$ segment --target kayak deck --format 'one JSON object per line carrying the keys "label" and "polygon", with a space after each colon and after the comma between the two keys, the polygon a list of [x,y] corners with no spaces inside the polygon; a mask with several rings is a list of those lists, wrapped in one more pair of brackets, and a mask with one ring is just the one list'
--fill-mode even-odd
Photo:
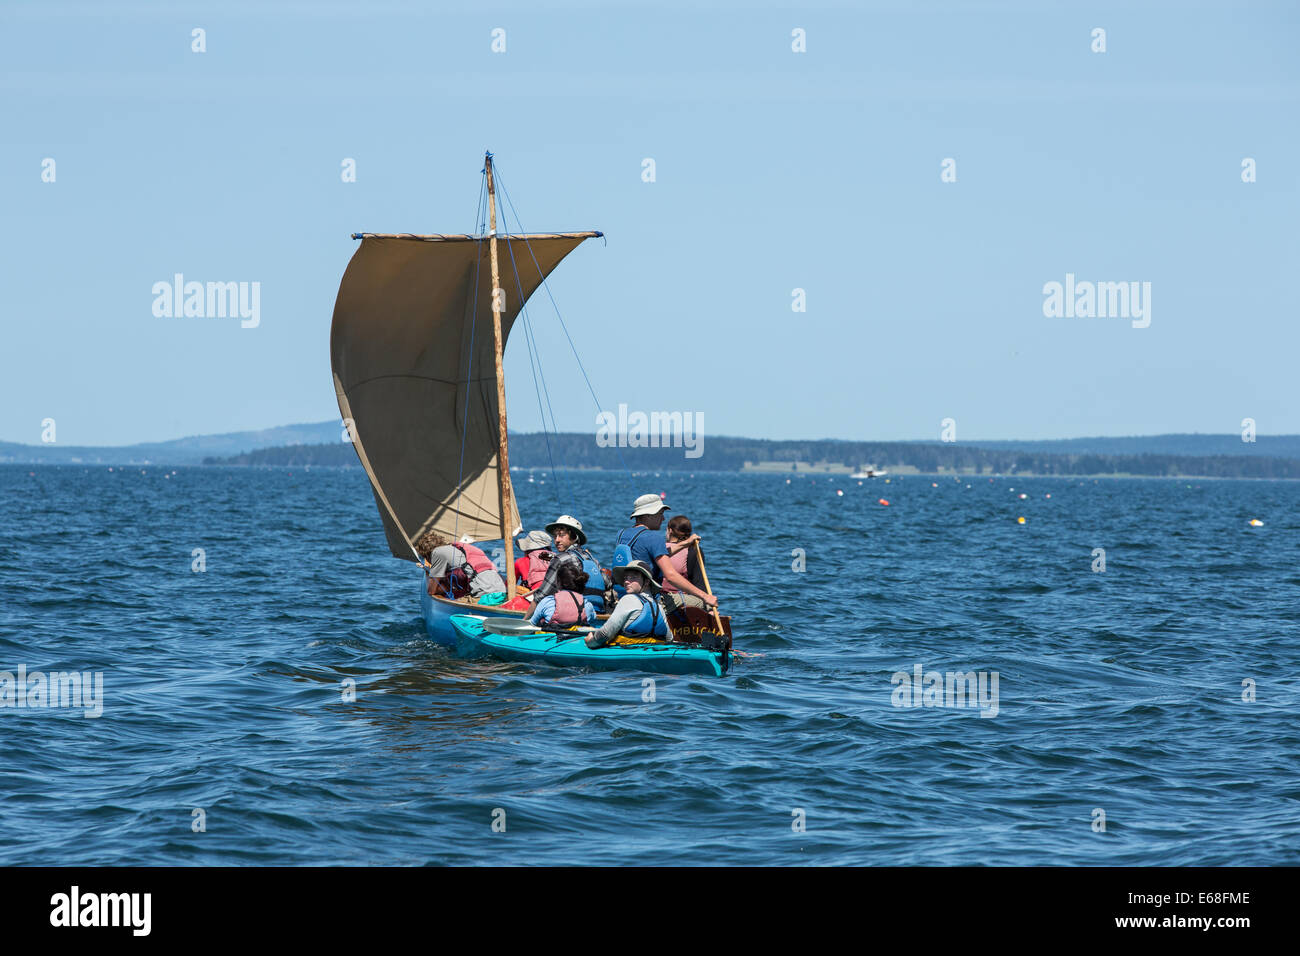
{"label": "kayak deck", "polygon": [[725,675],[730,667],[730,653],[726,651],[710,651],[697,646],[667,643],[624,645],[612,645],[594,649],[587,646],[581,633],[568,638],[562,633],[542,631],[520,635],[495,634],[483,630],[483,616],[460,614],[449,617],[457,636],[457,651],[463,656],[491,655],[505,660],[609,670],[641,670],[655,673]]}

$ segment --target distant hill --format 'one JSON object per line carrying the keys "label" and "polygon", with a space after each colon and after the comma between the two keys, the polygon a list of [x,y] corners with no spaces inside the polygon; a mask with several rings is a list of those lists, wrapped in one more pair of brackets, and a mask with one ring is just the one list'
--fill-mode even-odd
{"label": "distant hill", "polygon": [[318,444],[341,440],[342,426],[332,422],[280,426],[263,430],[188,437],[164,442],[144,443],[127,446],[71,446],[56,444],[40,444],[34,445],[0,442],[0,463],[45,464],[144,464],[163,465],[200,464],[205,457],[233,455],[262,448],[301,444]]}
{"label": "distant hill", "polygon": [[312,466],[323,467],[360,467],[358,456],[350,443],[340,441],[325,444],[299,445],[261,449],[226,458],[208,457],[201,462],[206,465],[220,465],[294,467]]}

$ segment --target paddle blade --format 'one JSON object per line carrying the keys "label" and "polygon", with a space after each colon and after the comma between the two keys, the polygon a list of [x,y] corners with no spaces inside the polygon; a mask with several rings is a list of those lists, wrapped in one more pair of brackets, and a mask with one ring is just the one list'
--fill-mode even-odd
{"label": "paddle blade", "polygon": [[537,633],[539,629],[534,625],[525,620],[491,617],[483,619],[483,629],[490,633],[505,635],[523,635]]}

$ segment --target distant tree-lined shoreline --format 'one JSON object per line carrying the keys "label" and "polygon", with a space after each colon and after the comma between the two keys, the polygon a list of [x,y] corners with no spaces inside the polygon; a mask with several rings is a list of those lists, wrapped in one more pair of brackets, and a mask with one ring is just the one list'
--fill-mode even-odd
{"label": "distant tree-lined shoreline", "polygon": [[[776,473],[844,471],[867,467],[897,472],[1063,476],[1126,476],[1300,479],[1300,459],[1251,455],[1204,455],[1064,453],[946,443],[803,441],[763,441],[735,438],[708,438],[702,457],[686,458],[681,448],[610,448],[598,446],[589,434],[560,433],[511,435],[511,465],[523,468],[558,467],[607,470],[702,471],[736,472],[756,469]],[[225,457],[205,456],[203,464],[284,467],[359,467],[356,454],[349,442],[273,447]]]}

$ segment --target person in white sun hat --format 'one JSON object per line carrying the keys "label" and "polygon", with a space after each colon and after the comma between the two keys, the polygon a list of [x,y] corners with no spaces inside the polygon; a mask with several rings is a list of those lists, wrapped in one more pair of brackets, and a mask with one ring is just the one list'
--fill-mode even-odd
{"label": "person in white sun hat", "polygon": [[698,597],[707,607],[717,607],[717,597],[696,586],[674,568],[667,549],[665,534],[661,529],[664,519],[664,513],[670,510],[659,495],[651,493],[639,496],[634,503],[634,509],[631,515],[634,525],[621,531],[617,537],[613,561],[614,566],[626,566],[632,561],[641,561],[651,569],[656,586],[666,580],[680,591]]}
{"label": "person in white sun hat", "polygon": [[584,547],[587,541],[581,522],[571,515],[560,515],[556,520],[546,526],[545,531],[554,538],[554,553],[541,584],[526,596],[535,610],[542,599],[560,590],[558,576],[562,567],[569,564],[575,572],[586,572],[588,579],[584,592],[599,613],[605,608],[605,582],[601,566]]}

